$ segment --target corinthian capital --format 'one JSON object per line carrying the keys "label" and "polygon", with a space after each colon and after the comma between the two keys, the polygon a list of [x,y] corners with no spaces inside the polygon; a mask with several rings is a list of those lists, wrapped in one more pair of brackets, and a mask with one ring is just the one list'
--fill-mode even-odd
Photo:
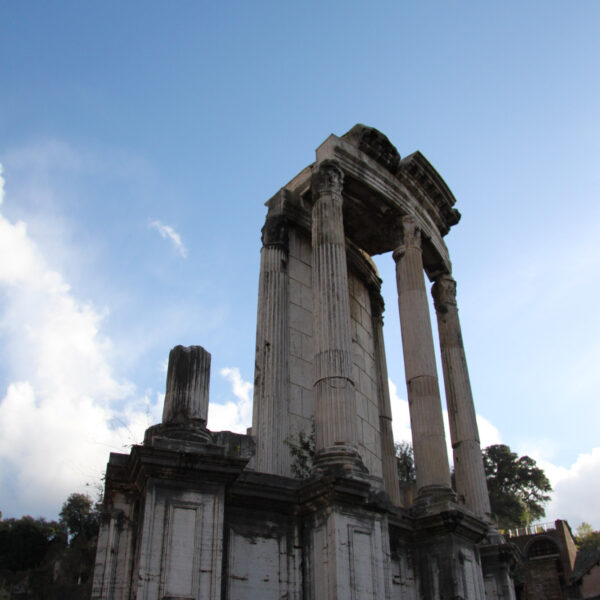
{"label": "corinthian capital", "polygon": [[401,229],[402,241],[400,245],[394,250],[393,255],[394,260],[398,261],[400,257],[404,254],[407,249],[414,248],[421,250],[421,231],[417,224],[416,219],[408,214],[401,219]]}
{"label": "corinthian capital", "polygon": [[443,274],[436,278],[434,285],[432,287],[432,294],[436,310],[444,312],[446,311],[448,305],[456,305],[456,281],[448,274]]}
{"label": "corinthian capital", "polygon": [[414,217],[410,216],[407,216],[402,219],[403,231],[403,245],[406,247],[414,247],[421,248],[421,232]]}
{"label": "corinthian capital", "polygon": [[312,179],[313,198],[316,191],[316,197],[324,193],[336,193],[341,194],[343,185],[343,172],[336,162],[331,160],[325,160],[319,164],[317,169],[313,172]]}

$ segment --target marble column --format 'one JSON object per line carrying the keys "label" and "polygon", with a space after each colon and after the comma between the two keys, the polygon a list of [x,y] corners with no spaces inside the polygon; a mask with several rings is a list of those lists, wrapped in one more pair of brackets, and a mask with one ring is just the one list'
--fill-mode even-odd
{"label": "marble column", "polygon": [[388,380],[388,376],[383,335],[383,311],[384,305],[382,297],[378,291],[371,291],[371,305],[375,353],[376,369],[378,377],[379,418],[380,430],[382,465],[384,487],[394,505],[399,506],[401,505],[397,464],[392,427],[392,416]]}
{"label": "marble column", "polygon": [[474,406],[456,301],[456,282],[449,274],[442,274],[436,278],[432,291],[437,316],[442,362],[454,460],[456,488],[459,500],[464,501],[466,507],[480,517],[489,520],[491,512]]}
{"label": "marble column", "polygon": [[364,470],[357,448],[357,419],[355,389],[353,378],[351,326],[346,252],[342,210],[343,200],[342,194],[343,172],[334,162],[328,160],[319,164],[312,176],[312,269],[313,303],[314,389],[316,446],[315,467],[322,468],[341,466],[350,469]]}
{"label": "marble column", "polygon": [[255,365],[253,433],[256,437],[256,470],[263,472],[291,476],[290,467],[290,455],[284,440],[289,436],[289,424],[287,394],[288,372],[288,275],[287,271],[288,253],[288,237],[287,222],[281,214],[268,217],[263,229],[259,289]]}
{"label": "marble column", "polygon": [[162,423],[175,423],[190,424],[195,422],[204,427],[206,427],[209,400],[209,388],[211,355],[202,346],[194,346],[186,347],[179,345],[172,349],[169,356],[166,391],[163,409]]}
{"label": "marble column", "polygon": [[396,272],[401,329],[415,462],[418,494],[422,495],[437,489],[451,490],[450,477],[434,348],[427,296],[424,279],[421,243],[421,233],[413,217],[407,216],[402,219],[403,242],[393,253],[396,266]]}

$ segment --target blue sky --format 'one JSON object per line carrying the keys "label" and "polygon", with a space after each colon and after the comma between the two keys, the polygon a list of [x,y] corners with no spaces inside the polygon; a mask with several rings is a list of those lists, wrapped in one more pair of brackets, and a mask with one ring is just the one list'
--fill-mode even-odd
{"label": "blue sky", "polygon": [[[70,491],[95,488],[110,449],[125,451],[160,414],[168,350],[176,344],[201,344],[213,354],[210,426],[243,430],[250,420],[260,239],[266,200],[314,158],[314,149],[331,133],[341,135],[358,122],[379,128],[404,155],[420,149],[454,191],[463,219],[446,238],[453,261],[468,361],[484,443],[502,442],[537,459],[551,477],[556,490],[547,518],[566,517],[575,528],[583,519],[600,528],[594,502],[600,492],[600,369],[600,329],[595,301],[600,294],[600,122],[597,109],[600,95],[600,4],[584,0],[575,3],[313,2],[42,2],[4,3],[0,25],[0,150],[4,191],[0,211],[0,509],[4,515],[55,515]],[[377,257],[384,284],[388,366],[395,393],[395,430],[398,438],[408,435],[399,328],[392,258]]]}

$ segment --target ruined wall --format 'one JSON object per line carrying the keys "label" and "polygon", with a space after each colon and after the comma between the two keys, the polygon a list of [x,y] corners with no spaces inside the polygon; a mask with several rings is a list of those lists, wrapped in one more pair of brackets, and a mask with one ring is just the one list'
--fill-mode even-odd
{"label": "ruined wall", "polygon": [[[313,348],[312,251],[310,238],[299,229],[290,228],[287,268],[289,283],[288,295],[289,335],[289,427],[288,438],[295,441],[300,430],[310,434],[314,416],[313,393],[314,374],[313,369]],[[353,357],[353,373],[357,403],[359,451],[365,465],[373,476],[382,478],[378,377],[373,330],[373,320],[370,295],[366,284],[354,270],[349,269],[349,283]],[[283,448],[283,452],[289,452],[289,448]],[[283,474],[292,475],[291,471]]]}
{"label": "ruined wall", "polygon": [[243,598],[260,598],[266,600],[278,600],[285,597],[291,600],[302,600],[302,556],[300,528],[296,519],[284,517],[271,512],[253,511],[238,508],[229,511],[227,515],[225,541],[226,556],[223,575],[224,583],[223,597],[228,599]]}

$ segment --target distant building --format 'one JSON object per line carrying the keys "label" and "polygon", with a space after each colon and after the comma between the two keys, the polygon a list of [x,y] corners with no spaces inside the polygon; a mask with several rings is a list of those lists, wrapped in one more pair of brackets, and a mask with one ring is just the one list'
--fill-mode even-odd
{"label": "distant building", "polygon": [[553,523],[534,525],[504,532],[507,540],[518,547],[522,555],[522,565],[519,574],[516,578],[516,592],[519,600],[569,600],[580,599],[589,600],[600,599],[600,552],[588,553],[578,553],[569,525],[565,520],[557,520]]}

